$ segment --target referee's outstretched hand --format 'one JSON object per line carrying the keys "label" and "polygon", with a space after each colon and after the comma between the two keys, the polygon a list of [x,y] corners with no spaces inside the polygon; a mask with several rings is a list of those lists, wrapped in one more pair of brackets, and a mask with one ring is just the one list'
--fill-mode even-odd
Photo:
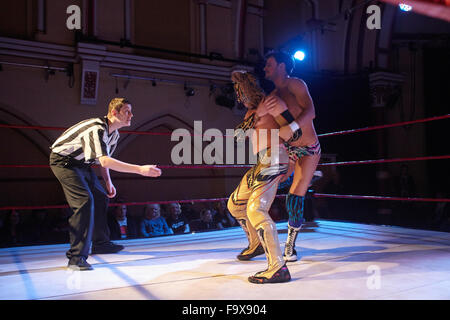
{"label": "referee's outstretched hand", "polygon": [[161,169],[157,168],[156,165],[142,165],[144,166],[140,166],[140,174],[144,176],[153,177],[157,177],[161,175]]}

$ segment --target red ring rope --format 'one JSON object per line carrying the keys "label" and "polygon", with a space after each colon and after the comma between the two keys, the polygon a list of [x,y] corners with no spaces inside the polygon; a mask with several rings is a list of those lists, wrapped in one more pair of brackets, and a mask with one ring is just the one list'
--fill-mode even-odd
{"label": "red ring rope", "polygon": [[[450,114],[443,115],[427,118],[409,121],[395,123],[391,124],[374,126],[356,129],[353,129],[329,133],[319,134],[318,137],[325,137],[359,132],[375,130],[395,127],[413,124],[445,119],[450,118]],[[0,124],[0,128],[11,128],[30,129],[53,130],[66,130],[67,128],[44,126],[39,126],[17,125]],[[120,131],[120,133],[127,134],[152,135],[171,135],[171,132],[158,132],[136,131]]]}
{"label": "red ring rope", "polygon": [[369,164],[386,163],[399,162],[412,161],[429,160],[433,160],[450,159],[450,155],[443,155],[441,156],[428,156],[420,157],[404,158],[384,159],[372,160],[350,161],[338,162],[322,163],[317,165],[320,166],[330,166],[334,165],[335,166],[348,165]]}
{"label": "red ring rope", "polygon": [[[325,194],[319,193],[315,193],[312,197],[319,198],[331,198],[354,199],[377,200],[402,201],[429,202],[450,202],[450,199],[442,198],[416,198],[394,197],[377,196],[349,195]],[[229,198],[213,198],[209,199],[199,199],[181,200],[159,201],[130,202],[118,203],[112,203],[108,205],[111,207],[124,205],[128,206],[132,206],[152,204],[159,204],[182,203],[191,203],[214,202],[225,200],[225,202]],[[40,206],[8,206],[0,207],[0,211],[9,210],[27,210],[48,209],[69,208],[69,205],[42,205]],[[277,195],[277,198],[284,197],[287,195]]]}
{"label": "red ring rope", "polygon": [[335,132],[329,133],[320,134],[317,136],[322,137],[326,137],[330,136],[347,134],[352,133],[367,131],[389,128],[407,125],[426,122],[445,119],[450,118],[450,114],[445,114],[447,115],[438,116],[427,118],[409,121],[390,124],[384,125],[380,125],[362,128],[357,129],[353,129]]}
{"label": "red ring rope", "polygon": [[377,196],[349,195],[327,194],[315,193],[312,197],[319,198],[331,198],[354,199],[377,200],[403,201],[407,201],[430,202],[450,202],[450,199],[440,198],[416,198],[394,197]]}
{"label": "red ring rope", "polygon": [[[385,159],[371,160],[351,161],[337,162],[323,163],[317,165],[319,166],[335,166],[348,165],[369,164],[386,163],[399,162],[412,161],[431,160],[435,160],[450,159],[450,155],[443,155],[441,156],[427,156],[421,157],[403,158]],[[157,165],[158,168],[165,169],[215,169],[238,168],[251,168],[253,165]],[[49,168],[49,165],[22,165],[0,164],[0,168]]]}

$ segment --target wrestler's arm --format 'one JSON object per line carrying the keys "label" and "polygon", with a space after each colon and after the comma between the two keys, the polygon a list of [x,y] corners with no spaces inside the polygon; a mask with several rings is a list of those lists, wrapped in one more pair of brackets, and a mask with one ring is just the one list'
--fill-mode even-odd
{"label": "wrestler's arm", "polygon": [[150,177],[157,177],[161,175],[161,170],[154,165],[137,165],[131,164],[117,160],[108,156],[103,156],[98,159],[102,168],[109,169],[120,172],[127,173],[132,173]]}
{"label": "wrestler's arm", "polygon": [[289,141],[293,136],[296,131],[299,131],[299,135],[301,135],[301,130],[299,126],[296,122],[294,117],[288,109],[286,103],[279,97],[274,95],[268,97],[266,102],[268,111],[273,117],[280,127],[279,136],[285,141]]}
{"label": "wrestler's arm", "polygon": [[[281,128],[282,127],[288,125],[289,125],[289,123],[295,120],[292,116],[287,107],[285,103],[281,98],[277,97],[276,98],[276,102],[277,106],[276,108],[281,111],[281,110],[283,111],[278,114],[273,116],[275,120]],[[289,118],[292,117],[292,119]]]}
{"label": "wrestler's arm", "polygon": [[[271,115],[272,115],[280,127],[284,126],[295,120],[291,115],[285,103],[281,98],[274,94],[272,94],[274,90],[263,102],[264,109]],[[289,120],[286,116],[286,114],[290,115],[292,119],[288,121]]]}

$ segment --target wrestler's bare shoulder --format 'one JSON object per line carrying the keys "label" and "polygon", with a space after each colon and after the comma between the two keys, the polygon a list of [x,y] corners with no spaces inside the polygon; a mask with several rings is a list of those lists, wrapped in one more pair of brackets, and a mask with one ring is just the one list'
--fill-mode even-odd
{"label": "wrestler's bare shoulder", "polygon": [[290,77],[287,81],[287,87],[290,89],[303,90],[307,90],[307,84],[302,79],[294,77]]}

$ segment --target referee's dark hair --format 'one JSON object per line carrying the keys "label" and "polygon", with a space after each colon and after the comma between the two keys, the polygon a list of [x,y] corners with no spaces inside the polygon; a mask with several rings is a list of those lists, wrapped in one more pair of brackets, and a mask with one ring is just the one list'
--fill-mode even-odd
{"label": "referee's dark hair", "polygon": [[124,104],[131,104],[131,103],[128,99],[124,98],[113,98],[110,102],[108,108],[108,115],[111,115],[112,110],[115,110],[120,111],[120,110]]}
{"label": "referee's dark hair", "polygon": [[295,62],[292,56],[286,52],[277,50],[273,50],[268,52],[265,56],[265,60],[270,59],[268,58],[273,57],[275,59],[278,64],[282,63],[286,64],[285,65],[286,74],[291,75],[295,65]]}

